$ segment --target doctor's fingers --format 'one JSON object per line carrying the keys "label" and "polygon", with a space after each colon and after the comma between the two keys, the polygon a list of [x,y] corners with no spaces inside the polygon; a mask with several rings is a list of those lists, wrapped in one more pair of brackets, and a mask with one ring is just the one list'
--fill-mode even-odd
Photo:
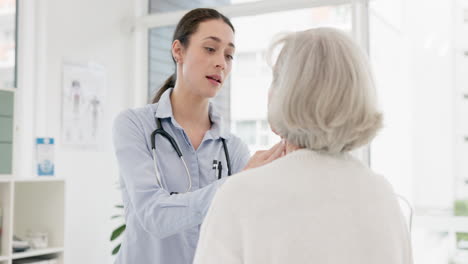
{"label": "doctor's fingers", "polygon": [[245,170],[262,166],[268,163],[281,156],[284,151],[284,144],[278,143],[270,149],[268,150],[264,150],[256,151],[254,155],[250,158],[246,166],[243,170]]}
{"label": "doctor's fingers", "polygon": [[278,158],[283,156],[285,149],[285,144],[284,144],[281,142],[279,142],[264,154],[269,155],[266,157],[266,161],[267,163],[277,159]]}
{"label": "doctor's fingers", "polygon": [[272,155],[273,155],[279,150],[284,149],[285,145],[281,141],[279,142],[269,149],[268,150],[262,151],[261,155],[264,156],[265,159],[267,159]]}

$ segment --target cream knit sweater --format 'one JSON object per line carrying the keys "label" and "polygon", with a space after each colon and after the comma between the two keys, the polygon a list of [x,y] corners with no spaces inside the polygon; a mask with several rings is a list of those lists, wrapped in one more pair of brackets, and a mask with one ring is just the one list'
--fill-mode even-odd
{"label": "cream knit sweater", "polygon": [[381,176],[376,174],[349,154],[334,156],[324,155],[308,150],[298,150],[265,166],[235,175],[226,181],[216,194],[202,228],[194,264],[289,264],[303,263],[326,264],[412,264],[412,256],[409,235],[395,195],[389,183]]}

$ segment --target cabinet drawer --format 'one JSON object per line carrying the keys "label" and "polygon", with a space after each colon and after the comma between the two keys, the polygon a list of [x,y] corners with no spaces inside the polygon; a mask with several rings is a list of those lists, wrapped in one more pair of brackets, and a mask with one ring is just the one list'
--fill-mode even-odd
{"label": "cabinet drawer", "polygon": [[11,174],[12,172],[12,144],[10,143],[0,143],[0,174]]}
{"label": "cabinet drawer", "polygon": [[13,119],[10,117],[6,117],[0,116],[0,143],[10,143],[12,142],[13,126]]}
{"label": "cabinet drawer", "polygon": [[0,116],[13,116],[13,112],[14,106],[13,108],[14,102],[14,96],[12,92],[4,91],[0,91]]}

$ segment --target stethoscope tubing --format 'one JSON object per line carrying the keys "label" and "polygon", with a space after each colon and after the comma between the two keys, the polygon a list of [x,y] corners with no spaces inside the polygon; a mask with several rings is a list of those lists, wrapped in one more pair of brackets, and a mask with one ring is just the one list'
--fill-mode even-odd
{"label": "stethoscope tubing", "polygon": [[[157,128],[152,132],[151,137],[151,145],[153,157],[153,163],[157,181],[159,186],[163,188],[162,178],[159,172],[157,163],[156,150],[156,146],[155,139],[158,134],[167,139],[181,160],[184,166],[188,180],[188,187],[185,193],[190,192],[192,187],[192,178],[187,165],[185,161],[182,153],[176,141],[170,134],[166,132],[162,126],[160,118],[155,118]],[[221,138],[225,154],[228,171],[228,176],[232,175],[230,160],[227,145],[224,138]]]}

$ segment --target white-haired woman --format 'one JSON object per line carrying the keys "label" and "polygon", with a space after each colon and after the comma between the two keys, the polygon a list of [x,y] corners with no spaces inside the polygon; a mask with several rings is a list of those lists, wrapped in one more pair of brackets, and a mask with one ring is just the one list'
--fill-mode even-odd
{"label": "white-haired woman", "polygon": [[274,263],[361,264],[403,264],[412,263],[412,258],[409,234],[392,187],[382,176],[376,174],[364,164],[350,155],[349,151],[370,142],[382,125],[382,115],[377,109],[373,80],[366,56],[346,34],[331,28],[318,28],[288,35],[278,42],[283,46],[273,69],[273,80],[269,105],[269,120],[272,127],[287,143],[285,156],[265,166],[243,172],[230,179],[218,191],[203,225],[194,264]]}

